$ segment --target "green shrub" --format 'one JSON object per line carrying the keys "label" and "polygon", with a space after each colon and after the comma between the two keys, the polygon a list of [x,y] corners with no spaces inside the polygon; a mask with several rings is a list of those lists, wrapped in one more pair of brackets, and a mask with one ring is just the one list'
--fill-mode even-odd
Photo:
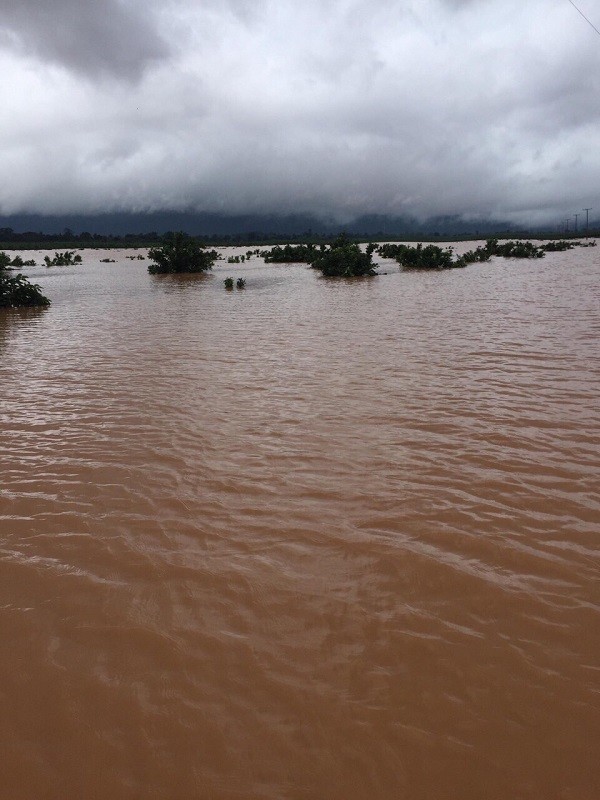
{"label": "green shrub", "polygon": [[224,279],[224,284],[226,289],[229,290],[233,289],[234,281],[232,277],[228,277]]}
{"label": "green shrub", "polygon": [[424,246],[420,243],[415,246],[403,244],[392,244],[388,243],[381,245],[378,249],[379,254],[386,258],[394,258],[406,270],[438,270],[463,267],[469,262],[460,259],[454,260],[452,247],[444,249],[432,244]]}
{"label": "green shrub", "polygon": [[375,244],[368,244],[366,252],[362,252],[358,244],[350,241],[346,235],[342,234],[334,240],[329,249],[322,249],[314,254],[311,260],[311,267],[320,270],[325,277],[355,277],[368,276],[376,274],[372,260],[372,254],[375,249]]}
{"label": "green shrub", "polygon": [[453,266],[461,267],[469,264],[485,262],[490,260],[490,253],[486,247],[478,247],[474,250],[468,251],[458,258]]}
{"label": "green shrub", "polygon": [[539,247],[546,252],[560,252],[568,250],[573,248],[576,246],[581,246],[581,242],[577,241],[560,240],[556,241],[551,241],[544,244]]}
{"label": "green shrub", "polygon": [[395,259],[409,247],[408,245],[400,244],[385,243],[381,245],[377,248],[377,251],[382,257]]}
{"label": "green shrub", "polygon": [[528,241],[509,241],[499,244],[497,239],[489,239],[486,243],[486,249],[491,256],[499,256],[509,258],[519,258],[523,259],[542,258],[545,254],[543,249]]}
{"label": "green shrub", "polygon": [[246,283],[244,278],[241,277],[237,279],[236,284],[237,288],[240,289],[244,289],[245,287],[245,283]]}
{"label": "green shrub", "polygon": [[210,270],[218,256],[215,250],[207,251],[197,240],[182,232],[178,232],[170,235],[164,242],[162,246],[153,248],[148,251],[148,255],[152,262],[148,267],[148,271],[152,274],[177,273],[196,273]]}
{"label": "green shrub", "polygon": [[544,257],[546,252],[562,251],[570,249],[575,246],[584,246],[582,242],[561,240],[537,246],[528,241],[508,241],[500,244],[497,238],[492,238],[487,241],[485,246],[468,251],[454,260],[452,258],[452,248],[444,250],[433,245],[424,247],[420,244],[414,247],[403,244],[395,244],[389,243],[381,245],[378,250],[381,256],[388,258],[394,258],[407,269],[440,269],[462,267],[475,263],[488,261],[492,256],[528,259]]}
{"label": "green shrub", "polygon": [[453,252],[452,248],[443,249],[435,245],[430,244],[424,247],[421,243],[414,247],[404,246],[404,250],[397,255],[396,259],[405,269],[412,270],[440,270],[463,266],[465,265],[453,260]]}
{"label": "green shrub", "polygon": [[32,259],[28,260],[24,260],[20,255],[16,255],[11,261],[10,256],[4,252],[0,252],[0,270],[9,266],[13,267],[36,266],[36,262]]}
{"label": "green shrub", "polygon": [[9,276],[4,273],[0,273],[0,307],[37,306],[47,306],[51,302],[42,294],[39,285],[30,283],[25,276],[19,273],[14,276]]}
{"label": "green shrub", "polygon": [[266,263],[311,263],[316,253],[315,245],[311,244],[305,244],[293,245],[287,244],[282,247],[278,245],[269,250],[262,251],[260,254],[264,259]]}
{"label": "green shrub", "polygon": [[48,256],[44,256],[44,261],[47,267],[58,266],[68,266],[78,264],[82,262],[81,255],[75,253],[75,251],[65,251],[63,252],[55,252],[54,258],[52,259]]}

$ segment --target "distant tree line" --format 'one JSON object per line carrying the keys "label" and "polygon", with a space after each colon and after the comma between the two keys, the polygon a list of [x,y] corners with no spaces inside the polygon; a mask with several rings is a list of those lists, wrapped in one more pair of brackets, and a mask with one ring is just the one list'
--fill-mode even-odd
{"label": "distant tree line", "polygon": [[[122,235],[91,233],[87,231],[76,233],[66,227],[62,232],[46,233],[35,231],[17,232],[9,227],[0,227],[0,246],[10,249],[56,249],[60,247],[79,248],[126,248],[159,246],[173,237],[174,231],[159,233],[155,231],[142,233],[130,233]],[[284,250],[286,244],[305,245],[332,244],[341,232],[325,233],[317,235],[310,231],[302,233],[276,233],[265,231],[243,231],[235,234],[217,234],[191,237],[211,246],[261,246],[280,245]],[[446,241],[459,241],[476,240],[481,238],[477,233],[467,232],[452,235],[439,232],[428,233],[418,232],[392,233],[380,231],[374,234],[368,233],[345,234],[350,241],[357,242],[407,242],[439,240]],[[538,232],[534,234],[512,234],[508,232],[498,235],[498,239],[507,239],[510,235],[530,239],[552,239],[552,232]],[[577,239],[576,233],[564,238]],[[589,235],[596,235],[600,232],[595,232],[590,229]]]}

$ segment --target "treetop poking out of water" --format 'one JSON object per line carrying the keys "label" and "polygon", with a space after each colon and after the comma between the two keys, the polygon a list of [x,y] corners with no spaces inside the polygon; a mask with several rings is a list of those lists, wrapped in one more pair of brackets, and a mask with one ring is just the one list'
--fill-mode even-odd
{"label": "treetop poking out of water", "polygon": [[37,284],[30,283],[25,276],[19,273],[13,276],[7,274],[5,270],[0,269],[0,308],[28,306],[46,306],[50,304],[50,300],[42,294],[41,289]]}
{"label": "treetop poking out of water", "polygon": [[148,252],[148,256],[153,262],[148,267],[148,271],[152,274],[175,273],[196,273],[210,270],[218,256],[217,252],[213,250],[207,251],[198,240],[182,232],[176,232],[159,247],[151,248]]}
{"label": "treetop poking out of water", "polygon": [[346,277],[346,278],[367,276],[376,274],[372,260],[372,255],[377,246],[373,243],[369,244],[364,253],[357,243],[351,241],[346,235],[343,234],[336,238],[327,250],[323,245],[320,251],[313,256],[310,263],[313,268],[320,270],[325,277]]}

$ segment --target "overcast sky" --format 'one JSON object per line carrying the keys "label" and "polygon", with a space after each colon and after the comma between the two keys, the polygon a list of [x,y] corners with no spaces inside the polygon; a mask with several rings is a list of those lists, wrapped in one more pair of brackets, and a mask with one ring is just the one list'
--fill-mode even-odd
{"label": "overcast sky", "polygon": [[[566,0],[316,0],[0,0],[0,214],[175,210],[192,209],[222,213],[309,213],[347,220],[364,213],[426,216],[456,214],[528,221],[555,221],[586,206],[600,207],[600,36]],[[578,7],[600,29],[599,0],[577,0]]]}

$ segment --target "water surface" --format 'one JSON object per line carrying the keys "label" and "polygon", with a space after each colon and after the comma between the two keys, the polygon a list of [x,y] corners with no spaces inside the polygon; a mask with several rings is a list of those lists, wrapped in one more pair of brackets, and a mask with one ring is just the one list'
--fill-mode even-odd
{"label": "water surface", "polygon": [[[149,276],[146,262],[100,251],[85,251],[82,266],[27,269],[53,302],[47,310],[0,311],[0,796],[16,800],[76,798],[206,800],[456,800],[590,800],[598,796],[599,658],[598,536],[600,515],[599,248],[556,253],[534,263],[502,259],[446,273],[401,273],[393,262],[383,260],[379,278],[327,282],[304,265],[225,264],[204,276]],[[227,275],[246,277],[246,290],[225,292],[222,281]]]}

